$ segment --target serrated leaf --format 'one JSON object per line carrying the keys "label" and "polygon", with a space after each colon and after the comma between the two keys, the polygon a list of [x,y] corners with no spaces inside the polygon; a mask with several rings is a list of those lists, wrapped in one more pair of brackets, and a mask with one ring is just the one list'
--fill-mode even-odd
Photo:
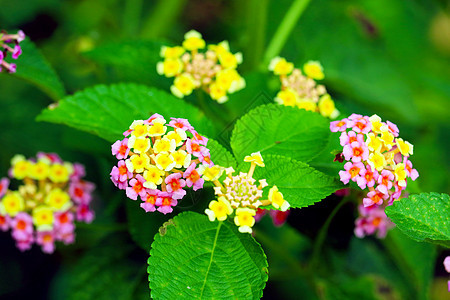
{"label": "serrated leaf", "polygon": [[235,168],[237,167],[237,163],[233,155],[223,146],[218,142],[216,140],[210,139],[209,139],[207,144],[207,148],[210,150],[211,158],[211,160],[215,163],[213,164],[219,165],[225,167],[231,167]]}
{"label": "serrated leaf", "polygon": [[450,248],[450,197],[448,194],[428,193],[421,193],[395,201],[393,205],[386,207],[386,213],[391,220],[396,224],[398,228],[411,238],[418,241],[425,241],[437,244]]}
{"label": "serrated leaf", "polygon": [[307,164],[287,157],[276,155],[263,155],[265,166],[264,168],[256,167],[253,178],[258,179],[266,179],[269,185],[276,185],[283,194],[284,198],[288,201],[293,208],[299,208],[311,205],[323,199],[337,190],[343,188],[342,184],[334,178],[314,169]]}
{"label": "serrated leaf", "polygon": [[60,80],[55,71],[34,44],[27,38],[20,43],[22,50],[22,54],[16,62],[17,66],[17,71],[14,75],[30,82],[35,85],[49,95],[53,100],[58,100],[65,96],[65,90]]}
{"label": "serrated leaf", "polygon": [[59,102],[56,108],[48,108],[42,111],[36,120],[64,124],[97,135],[111,142],[123,138],[123,132],[128,129],[131,123],[137,119],[148,119],[152,113],[161,113],[168,121],[170,117],[187,118],[197,131],[203,134],[213,136],[214,127],[210,120],[206,118],[202,112],[193,106],[163,91],[142,85],[132,84],[117,84],[108,86],[100,85],[83,90],[65,98]]}
{"label": "serrated leaf", "polygon": [[85,56],[103,66],[110,66],[114,68],[114,75],[121,81],[129,81],[147,84],[161,88],[169,88],[171,80],[169,80],[163,76],[157,74],[156,68],[157,62],[162,60],[159,53],[162,46],[168,44],[157,41],[145,41],[140,40],[136,41],[127,41],[115,42],[99,46],[92,50],[83,54]]}
{"label": "serrated leaf", "polygon": [[260,299],[263,289],[268,278],[266,257],[260,246],[251,235],[240,233],[235,225],[230,222],[210,222],[206,216],[192,212],[185,212],[171,219],[156,236],[150,252],[149,264],[148,268],[151,294],[154,299]]}
{"label": "serrated leaf", "polygon": [[330,133],[329,128],[329,122],[319,114],[292,107],[288,107],[276,104],[262,105],[252,110],[237,121],[231,136],[231,147],[236,157],[237,161],[241,161],[245,156],[261,150],[261,154],[279,154],[299,160],[307,162],[320,153],[327,144]]}

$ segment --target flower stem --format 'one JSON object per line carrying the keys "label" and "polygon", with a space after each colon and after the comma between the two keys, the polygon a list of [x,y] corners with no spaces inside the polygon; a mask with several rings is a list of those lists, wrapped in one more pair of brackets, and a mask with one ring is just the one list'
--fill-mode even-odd
{"label": "flower stem", "polygon": [[267,0],[251,0],[247,2],[247,33],[246,31],[247,41],[246,46],[244,54],[245,59],[244,61],[245,67],[249,70],[253,70],[261,62],[265,45],[266,26],[268,5],[269,1]]}
{"label": "flower stem", "polygon": [[309,266],[310,270],[314,270],[316,268],[321,252],[322,247],[328,232],[329,227],[334,217],[343,205],[349,201],[348,197],[340,201],[339,203],[333,210],[330,214],[322,227],[319,232],[318,236],[315,241],[314,243],[312,256],[311,257]]}
{"label": "flower stem", "polygon": [[171,25],[175,23],[175,21],[182,11],[184,7],[188,0],[159,0],[155,6],[153,10],[148,16],[144,22],[141,32],[141,38],[146,38],[150,39],[164,36],[171,28]]}
{"label": "flower stem", "polygon": [[267,48],[264,56],[263,65],[261,67],[266,69],[271,59],[278,55],[279,55],[294,27],[302,14],[311,0],[295,0],[285,15],[282,21],[278,27]]}

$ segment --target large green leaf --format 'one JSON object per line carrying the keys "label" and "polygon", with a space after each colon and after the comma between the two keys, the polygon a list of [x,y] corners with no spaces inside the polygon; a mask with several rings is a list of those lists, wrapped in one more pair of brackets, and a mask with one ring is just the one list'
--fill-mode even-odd
{"label": "large green leaf", "polygon": [[206,216],[191,212],[186,212],[175,217],[164,225],[156,236],[150,252],[149,265],[148,269],[151,293],[153,299],[260,299],[263,289],[268,278],[268,267],[265,254],[258,243],[248,234],[241,234],[235,225],[229,222],[210,222]]}
{"label": "large green leaf", "polygon": [[18,77],[26,80],[37,86],[55,100],[58,100],[65,95],[65,90],[59,78],[54,70],[33,43],[27,38],[20,44],[23,52],[17,61],[17,72],[13,74]]}
{"label": "large green leaf", "polygon": [[311,167],[307,164],[290,158],[277,155],[264,155],[265,168],[257,167],[253,177],[257,179],[266,179],[269,185],[276,185],[293,208],[299,208],[311,205],[323,199],[327,196],[339,189],[344,188],[338,180],[319,171]]}
{"label": "large green leaf", "polygon": [[252,110],[241,118],[236,124],[231,137],[231,146],[238,161],[241,161],[247,155],[259,151],[263,154],[279,154],[299,160],[307,162],[320,153],[327,144],[329,135],[329,122],[319,114],[292,107],[288,107],[276,104],[262,105]]}
{"label": "large green leaf", "polygon": [[223,146],[218,142],[212,139],[209,139],[207,144],[207,148],[210,149],[211,159],[214,163],[215,164],[225,167],[231,167],[236,168],[237,164],[235,159],[233,155]]}
{"label": "large green leaf", "polygon": [[114,141],[123,137],[122,133],[128,129],[133,120],[149,118],[152,113],[161,113],[167,120],[171,117],[187,118],[198,132],[206,135],[213,136],[214,126],[204,115],[200,110],[165,92],[157,89],[135,84],[118,84],[109,86],[101,85],[86,89],[62,100],[55,107],[44,109],[36,120],[63,124],[95,134],[109,141]]}
{"label": "large green leaf", "polygon": [[442,245],[446,247],[450,247],[450,198],[448,194],[428,193],[412,195],[409,197],[394,201],[393,205],[386,208],[386,212],[389,218],[396,224],[398,228],[411,238],[418,241],[426,241]]}
{"label": "large green leaf", "polygon": [[107,44],[100,46],[88,52],[84,53],[85,56],[103,66],[109,66],[113,67],[115,78],[121,81],[129,81],[147,84],[161,88],[168,88],[172,79],[168,79],[161,75],[157,74],[156,68],[157,62],[162,60],[159,54],[162,45],[168,44],[156,41],[122,41]]}

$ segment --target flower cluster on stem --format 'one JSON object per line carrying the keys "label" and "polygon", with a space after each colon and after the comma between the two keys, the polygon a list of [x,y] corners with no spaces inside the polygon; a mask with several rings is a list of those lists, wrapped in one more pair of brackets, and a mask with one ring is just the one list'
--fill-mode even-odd
{"label": "flower cluster on stem", "polygon": [[205,166],[211,167],[215,164],[211,160],[209,151],[206,147],[208,139],[198,134],[186,119],[174,118],[167,124],[165,119],[160,114],[155,114],[146,120],[137,120],[132,123],[128,130],[124,132],[125,139],[116,141],[111,147],[112,153],[118,160],[118,164],[114,166],[110,174],[112,182],[120,189],[125,190],[127,197],[133,200],[141,199],[141,207],[147,212],[153,212],[157,210],[164,214],[170,213],[186,193],[185,187],[191,187],[195,190],[201,189],[204,183],[203,172]]}
{"label": "flower cluster on stem", "polygon": [[65,162],[56,154],[38,153],[36,159],[27,159],[21,155],[14,156],[11,162],[12,166],[9,172],[10,178],[22,181],[17,190],[13,190],[9,188],[10,181],[7,177],[0,180],[0,229],[4,231],[11,229],[12,236],[16,241],[17,247],[22,251],[30,249],[33,243],[37,243],[45,253],[52,253],[55,248],[55,241],[60,241],[67,245],[73,243],[75,238],[75,221],[90,223],[94,217],[94,212],[89,208],[95,184],[82,179],[85,175],[85,170],[82,164]]}
{"label": "flower cluster on stem", "polygon": [[[378,214],[376,211],[383,210],[385,206],[390,205],[396,200],[400,198],[407,185],[407,178],[414,180],[420,175],[413,167],[410,157],[413,153],[413,145],[399,137],[398,127],[390,121],[383,122],[379,116],[375,115],[371,117],[353,114],[349,117],[338,121],[331,122],[330,127],[331,132],[341,132],[340,143],[343,148],[342,156],[345,161],[344,170],[339,172],[340,180],[345,184],[353,181],[363,190],[369,190],[363,201],[363,206],[367,208],[373,206],[378,207],[361,214],[362,219],[371,214]],[[380,226],[379,231],[383,232],[382,223],[376,222]],[[374,232],[371,228],[368,232]],[[386,235],[380,232],[381,236]],[[385,219],[385,216],[380,216]]]}
{"label": "flower cluster on stem", "polygon": [[[228,99],[228,95],[237,91],[245,87],[245,81],[236,70],[238,65],[242,62],[242,54],[238,52],[234,54],[230,52],[228,41],[224,41],[216,45],[207,45],[199,32],[192,30],[185,34],[182,46],[168,47],[162,46],[160,54],[165,60],[157,63],[157,72],[161,75],[175,78],[170,90],[174,95],[180,98],[191,94],[194,89],[202,89],[209,94],[211,98],[219,103],[225,103]],[[206,51],[200,51],[206,48]]]}
{"label": "flower cluster on stem", "polygon": [[20,30],[15,34],[8,34],[4,29],[0,33],[0,73],[4,69],[10,73],[16,73],[16,64],[5,61],[8,57],[9,53],[13,59],[16,59],[22,54],[22,50],[19,44],[25,39],[25,34]]}
{"label": "flower cluster on stem", "polygon": [[[256,166],[264,167],[263,157],[257,152],[245,157],[244,162],[250,162],[250,170],[246,173],[241,172],[238,174],[234,174],[235,170],[232,167],[224,168],[217,165],[211,168],[206,167],[204,172],[205,176],[205,180],[212,181],[215,185],[214,189],[217,199],[210,202],[208,207],[205,211],[211,221],[224,221],[230,216],[234,215],[234,223],[239,227],[239,231],[243,233],[251,233],[253,225],[255,224],[255,218],[258,208],[271,205],[276,209],[286,211],[290,206],[276,186],[273,186],[269,191],[268,199],[262,199],[263,195],[263,189],[268,186],[266,179],[260,179],[257,184],[253,176]],[[225,179],[219,180],[224,171],[226,175]]]}
{"label": "flower cluster on stem", "polygon": [[327,92],[325,86],[317,84],[316,80],[320,80],[324,79],[323,66],[317,61],[309,61],[303,65],[303,73],[299,68],[294,68],[294,64],[281,57],[274,57],[269,65],[269,70],[280,77],[281,89],[275,97],[275,102],[281,105],[297,107],[309,111],[318,112],[322,115],[329,118],[334,119],[339,115],[339,111],[336,109],[335,104],[331,97]]}

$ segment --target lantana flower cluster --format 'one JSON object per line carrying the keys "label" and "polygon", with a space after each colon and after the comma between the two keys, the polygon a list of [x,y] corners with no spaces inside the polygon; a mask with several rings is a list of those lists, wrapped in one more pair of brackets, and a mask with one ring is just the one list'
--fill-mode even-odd
{"label": "lantana flower cluster", "polygon": [[21,55],[22,51],[21,47],[20,47],[19,43],[25,39],[25,34],[20,30],[15,34],[8,34],[4,29],[0,33],[0,73],[4,69],[11,73],[16,73],[16,64],[5,61],[8,57],[8,53],[11,53],[11,58],[16,59]]}
{"label": "lantana flower cluster", "polygon": [[94,214],[90,207],[90,203],[92,199],[92,193],[95,188],[94,184],[82,179],[85,175],[85,170],[82,164],[65,162],[56,154],[38,153],[36,159],[27,159],[21,155],[14,156],[11,162],[12,166],[9,172],[10,178],[22,181],[17,190],[9,189],[10,181],[7,177],[0,180],[0,229],[4,231],[11,230],[12,236],[16,241],[16,246],[22,251],[29,250],[33,243],[37,243],[45,253],[52,253],[55,248],[55,241],[60,241],[67,245],[73,243],[75,238],[75,221],[89,223],[94,219]]}
{"label": "lantana flower cluster", "polygon": [[361,218],[357,220],[357,226],[361,227],[373,216],[374,218],[372,224],[376,229],[357,229],[359,236],[363,232],[370,234],[377,230],[379,235],[383,237],[387,217],[380,212],[385,206],[390,205],[396,200],[400,198],[407,185],[407,177],[416,180],[419,174],[413,167],[410,157],[413,153],[413,145],[399,137],[398,127],[390,121],[383,122],[379,116],[375,115],[371,117],[353,114],[349,117],[338,121],[331,122],[330,127],[331,132],[342,132],[340,136],[340,143],[343,148],[342,159],[346,161],[343,170],[339,172],[340,180],[345,184],[353,181],[363,190],[369,190],[363,201],[364,208],[375,207],[371,209],[360,209]]}
{"label": "lantana flower cluster", "polygon": [[[224,41],[216,45],[209,45],[207,46],[200,33],[193,29],[185,34],[182,46],[168,47],[162,46],[160,54],[165,60],[157,63],[157,72],[169,78],[174,77],[174,82],[171,88],[171,92],[176,96],[180,98],[191,94],[194,89],[202,89],[210,95],[212,99],[220,103],[225,103],[228,99],[228,95],[237,91],[245,87],[245,81],[236,70],[238,65],[242,62],[242,55],[240,52],[233,54],[230,50],[228,42]],[[207,48],[205,52],[198,51]]]}
{"label": "lantana flower cluster", "polygon": [[275,97],[275,102],[281,105],[296,107],[314,112],[318,112],[322,115],[329,118],[334,119],[339,115],[339,111],[336,109],[335,104],[331,97],[327,92],[325,86],[317,83],[316,80],[320,80],[324,79],[323,66],[317,61],[308,61],[303,66],[303,72],[298,68],[294,68],[294,64],[281,57],[274,57],[269,64],[269,70],[280,77],[281,89]]}
{"label": "lantana flower cluster", "polygon": [[172,118],[167,125],[165,120],[160,114],[154,114],[147,120],[137,120],[132,123],[128,130],[124,132],[125,139],[116,141],[112,146],[112,153],[119,160],[117,166],[114,166],[110,174],[112,182],[120,189],[125,190],[127,197],[133,200],[141,199],[141,207],[147,212],[159,211],[164,214],[172,212],[174,207],[186,194],[185,187],[192,187],[194,191],[203,188],[204,180],[202,175],[205,166],[211,167],[215,164],[211,160],[209,149],[205,147],[209,139],[198,134],[186,119]]}
{"label": "lantana flower cluster", "polygon": [[[243,162],[251,162],[249,171],[245,173],[234,174],[235,170],[232,167],[226,168],[216,165],[212,167],[206,167],[203,175],[205,180],[214,182],[214,189],[217,199],[210,202],[208,207],[205,212],[211,221],[225,221],[228,216],[234,215],[234,223],[239,227],[239,231],[243,233],[251,233],[253,225],[255,224],[255,218],[258,208],[271,205],[276,209],[286,211],[290,206],[276,186],[273,186],[269,191],[268,199],[262,199],[263,193],[263,189],[268,186],[266,179],[260,179],[257,184],[253,176],[256,166],[265,167],[261,154],[258,152],[245,157]],[[223,172],[227,173],[225,179],[221,181],[218,180],[222,176]]]}

